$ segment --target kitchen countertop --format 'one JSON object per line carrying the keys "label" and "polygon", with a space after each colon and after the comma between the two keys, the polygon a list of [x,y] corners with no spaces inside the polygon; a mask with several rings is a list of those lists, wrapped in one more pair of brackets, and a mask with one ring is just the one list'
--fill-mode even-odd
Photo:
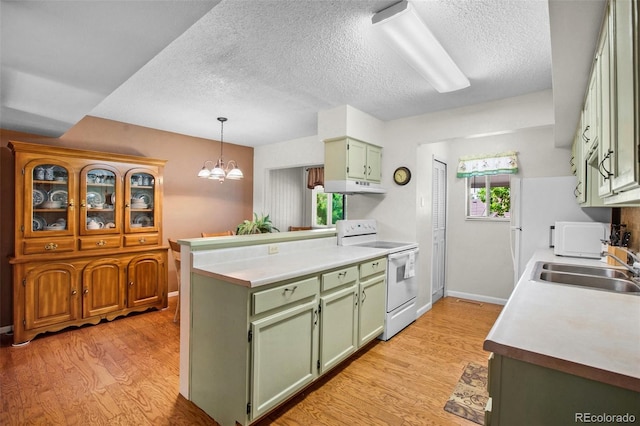
{"label": "kitchen countertop", "polygon": [[289,279],[317,273],[325,270],[386,256],[389,250],[382,249],[348,246],[333,246],[292,253],[277,254],[234,261],[194,267],[193,272],[235,284],[253,288]]}
{"label": "kitchen countertop", "polygon": [[597,260],[554,256],[552,250],[539,250],[529,262],[521,278],[484,343],[484,349],[501,355],[586,378],[640,392],[640,296],[611,292],[559,284],[540,282],[531,279],[535,263],[539,261],[609,267],[606,263]]}

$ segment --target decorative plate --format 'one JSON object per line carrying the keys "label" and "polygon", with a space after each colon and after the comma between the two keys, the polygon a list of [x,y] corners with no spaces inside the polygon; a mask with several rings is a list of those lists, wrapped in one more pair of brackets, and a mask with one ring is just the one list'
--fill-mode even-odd
{"label": "decorative plate", "polygon": [[44,229],[47,225],[45,219],[40,216],[36,215],[34,215],[32,220],[33,224],[32,224],[34,232],[35,231],[39,231]]}
{"label": "decorative plate", "polygon": [[136,216],[133,223],[140,224],[144,227],[147,227],[152,225],[152,219],[148,216],[145,214],[141,214],[137,216]]}
{"label": "decorative plate", "polygon": [[49,196],[51,201],[59,201],[63,204],[61,205],[66,205],[67,203],[68,195],[67,191],[63,190],[57,190],[52,192],[51,192]]}
{"label": "decorative plate", "polygon": [[95,192],[87,192],[86,196],[86,200],[87,204],[103,204],[104,200],[103,202],[102,196],[99,193]]}
{"label": "decorative plate", "polygon": [[154,202],[152,198],[148,193],[144,192],[140,191],[142,192],[137,192],[133,194],[132,198],[142,200],[145,204],[150,205]]}
{"label": "decorative plate", "polygon": [[45,201],[48,199],[47,194],[43,191],[37,189],[33,189],[33,207],[35,207],[39,206]]}

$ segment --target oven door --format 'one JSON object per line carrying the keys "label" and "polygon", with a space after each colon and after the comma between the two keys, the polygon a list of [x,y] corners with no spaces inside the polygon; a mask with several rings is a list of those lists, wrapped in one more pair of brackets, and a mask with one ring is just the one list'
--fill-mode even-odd
{"label": "oven door", "polygon": [[[418,248],[391,254],[388,257],[387,290],[387,312],[391,312],[398,307],[417,296],[417,280],[415,275],[415,271],[417,266]],[[411,269],[411,262],[413,261],[413,272],[409,277],[405,278],[405,272]]]}

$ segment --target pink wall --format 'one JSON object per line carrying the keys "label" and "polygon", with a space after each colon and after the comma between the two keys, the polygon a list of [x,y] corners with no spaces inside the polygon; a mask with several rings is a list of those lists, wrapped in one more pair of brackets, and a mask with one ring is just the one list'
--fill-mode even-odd
{"label": "pink wall", "polygon": [[[202,231],[211,232],[233,230],[243,220],[252,217],[253,183],[253,148],[224,143],[224,160],[235,159],[246,177],[239,181],[226,181],[221,184],[216,181],[198,178],[197,173],[202,167],[204,160],[217,160],[220,148],[219,142],[193,137],[87,116],[59,138],[49,138],[24,133],[0,130],[0,141],[2,149],[0,176],[0,208],[2,269],[0,273],[0,326],[12,324],[10,267],[4,258],[12,253],[12,216],[13,184],[11,168],[11,157],[6,147],[9,140],[15,140],[67,147],[142,156],[168,160],[165,169],[164,184],[163,237],[176,239],[199,237]],[[177,287],[174,265],[170,261],[169,270],[169,291],[175,291]],[[219,124],[212,121],[212,126]]]}

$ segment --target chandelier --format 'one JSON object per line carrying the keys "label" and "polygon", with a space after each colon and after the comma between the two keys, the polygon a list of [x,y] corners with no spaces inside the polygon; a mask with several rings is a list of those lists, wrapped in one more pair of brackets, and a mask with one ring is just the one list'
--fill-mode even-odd
{"label": "chandelier", "polygon": [[[223,158],[223,131],[224,123],[228,119],[224,117],[218,117],[217,119],[221,124],[220,155],[216,163],[211,160],[206,160],[203,165],[202,169],[198,172],[198,177],[212,179],[217,179],[221,184],[225,179],[238,180],[244,177],[242,172],[238,167],[236,161],[232,160],[228,161],[226,167]],[[214,167],[210,169],[207,167],[208,163]]]}

